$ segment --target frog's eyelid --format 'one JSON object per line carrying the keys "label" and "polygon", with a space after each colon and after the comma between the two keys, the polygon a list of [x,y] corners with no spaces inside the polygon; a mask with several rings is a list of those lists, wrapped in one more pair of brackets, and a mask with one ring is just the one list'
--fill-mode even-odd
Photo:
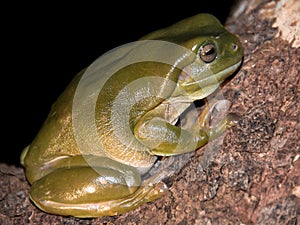
{"label": "frog's eyelid", "polygon": [[194,51],[198,46],[196,43],[192,48],[192,51]]}

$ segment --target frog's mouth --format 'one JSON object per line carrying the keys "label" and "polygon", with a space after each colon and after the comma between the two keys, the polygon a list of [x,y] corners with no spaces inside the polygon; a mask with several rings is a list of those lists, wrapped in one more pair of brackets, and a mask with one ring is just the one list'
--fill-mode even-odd
{"label": "frog's mouth", "polygon": [[242,60],[239,61],[239,62],[228,67],[215,74],[211,71],[208,68],[206,73],[202,72],[203,76],[202,75],[196,80],[191,81],[189,82],[185,82],[183,85],[183,86],[188,87],[188,86],[197,85],[201,87],[202,88],[213,85],[214,86],[221,83],[229,76],[234,72],[238,69],[237,68],[241,65]]}
{"label": "frog's mouth", "polygon": [[204,98],[213,93],[220,85],[223,81],[238,69],[238,68],[241,64],[242,60],[240,60],[240,61],[220,71],[221,72],[213,73],[208,67],[206,72],[202,71],[200,76],[199,77],[195,76],[193,77],[197,77],[197,81],[196,79],[191,79],[190,81],[186,81],[181,84],[181,86],[184,90],[185,91],[188,98],[192,101],[193,101]]}
{"label": "frog's mouth", "polygon": [[238,69],[241,64],[242,60],[239,61],[239,62],[221,71],[214,75],[215,79],[219,81],[221,83],[225,79],[232,74]]}

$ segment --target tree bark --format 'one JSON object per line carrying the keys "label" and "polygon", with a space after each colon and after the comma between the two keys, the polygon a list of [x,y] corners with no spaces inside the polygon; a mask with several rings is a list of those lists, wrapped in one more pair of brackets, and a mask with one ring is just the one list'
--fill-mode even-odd
{"label": "tree bark", "polygon": [[239,35],[245,50],[244,62],[239,72],[222,87],[222,93],[226,99],[232,102],[231,112],[238,114],[242,117],[237,125],[229,129],[222,138],[222,143],[212,156],[211,145],[205,146],[197,151],[181,171],[170,178],[168,183],[170,190],[165,196],[151,203],[146,203],[135,210],[119,216],[90,219],[82,219],[52,215],[42,212],[31,203],[28,197],[29,186],[21,167],[0,164],[1,187],[0,198],[0,224],[183,224],[300,224],[300,94],[300,16],[300,0],[239,0],[236,5],[226,23],[229,30]]}

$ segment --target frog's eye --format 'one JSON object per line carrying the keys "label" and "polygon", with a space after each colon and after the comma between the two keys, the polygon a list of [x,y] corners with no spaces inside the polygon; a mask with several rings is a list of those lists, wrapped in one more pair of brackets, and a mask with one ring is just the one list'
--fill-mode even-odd
{"label": "frog's eye", "polygon": [[217,56],[217,52],[215,46],[213,44],[209,43],[210,44],[203,45],[200,49],[200,57],[205,63],[209,63],[213,61],[216,57]]}
{"label": "frog's eye", "polygon": [[237,51],[238,49],[238,45],[233,43],[231,46],[231,47],[233,51]]}

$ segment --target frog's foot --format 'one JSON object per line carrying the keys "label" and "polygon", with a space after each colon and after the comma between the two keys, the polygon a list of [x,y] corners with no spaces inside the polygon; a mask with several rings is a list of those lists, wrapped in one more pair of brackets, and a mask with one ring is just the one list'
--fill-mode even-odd
{"label": "frog's foot", "polygon": [[148,202],[158,198],[163,194],[166,189],[165,185],[161,183],[153,185],[141,186],[139,178],[134,178],[130,171],[124,175],[119,171],[115,171],[109,168],[76,167],[74,168],[60,168],[34,182],[30,191],[30,198],[39,208],[48,213],[86,218],[90,217],[109,216],[116,215],[134,209],[144,202]]}
{"label": "frog's foot", "polygon": [[115,214],[123,213],[136,208],[143,203],[147,202],[151,202],[161,197],[165,194],[168,189],[165,183],[161,182],[159,182],[159,183],[147,186],[141,186],[135,193],[128,197],[112,203],[116,205],[115,210]]}
{"label": "frog's foot", "polygon": [[218,100],[211,104],[208,104],[201,113],[198,119],[198,126],[200,125],[201,128],[207,132],[209,137],[213,139],[223,133],[226,129],[231,127],[237,124],[238,120],[240,119],[238,115],[230,113],[228,114],[227,112],[231,106],[231,102],[227,100]]}
{"label": "frog's foot", "polygon": [[235,126],[240,118],[238,115],[234,114],[229,114],[219,122],[214,127],[206,128],[206,131],[209,137],[209,139],[214,139],[223,134],[226,130],[227,129],[233,126]]}
{"label": "frog's foot", "polygon": [[198,147],[200,147],[207,143],[208,141],[216,138],[221,135],[229,128],[236,125],[241,117],[237,115],[232,113],[227,114],[227,112],[231,104],[228,100],[219,100],[212,104],[205,107],[203,111],[201,113],[198,119],[198,122],[194,128],[195,129],[197,129],[197,127],[200,127]]}

